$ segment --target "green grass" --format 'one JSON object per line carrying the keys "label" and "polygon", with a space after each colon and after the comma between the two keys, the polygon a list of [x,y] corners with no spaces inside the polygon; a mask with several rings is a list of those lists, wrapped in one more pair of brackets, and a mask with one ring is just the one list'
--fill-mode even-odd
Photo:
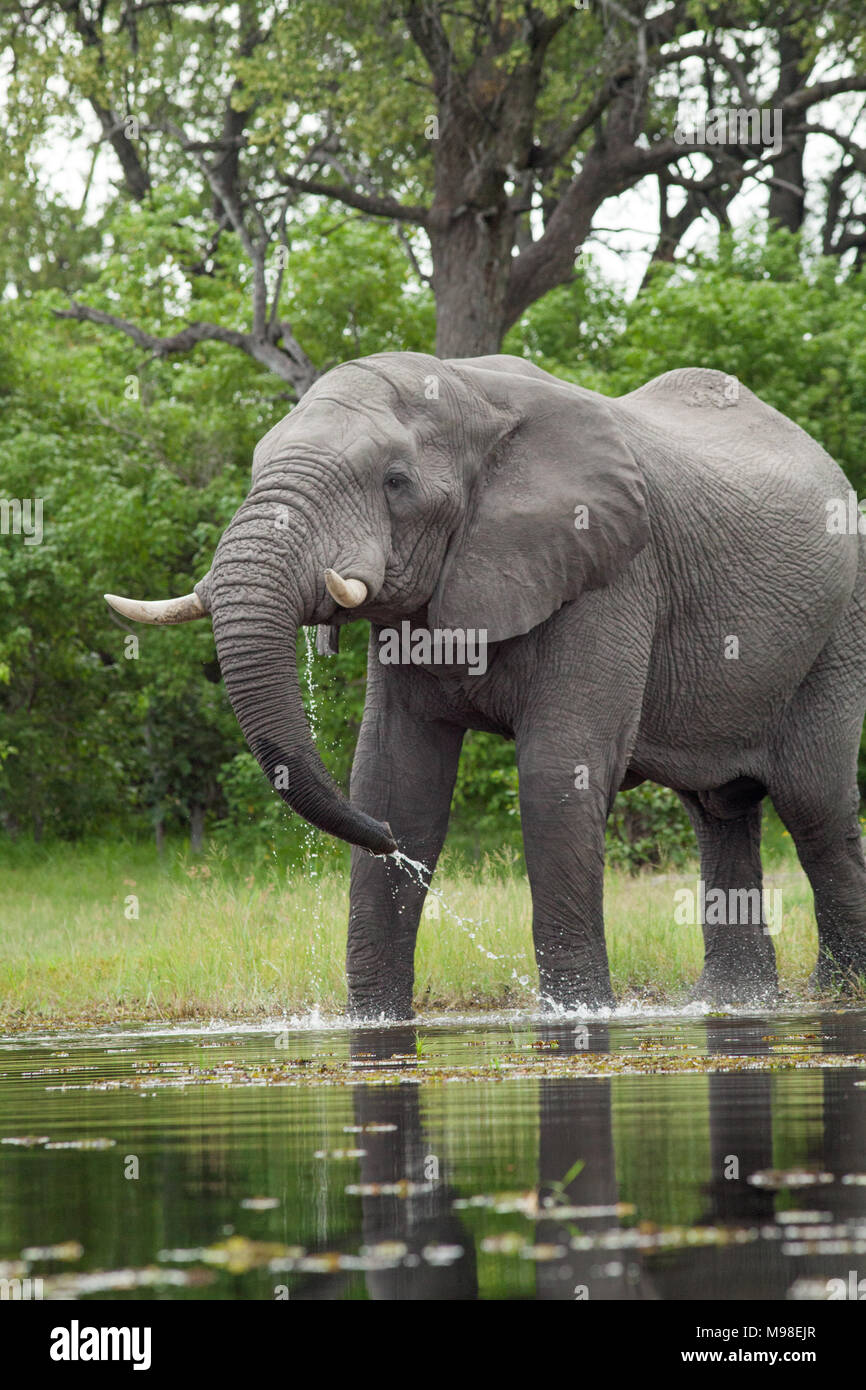
{"label": "green grass", "polygon": [[[6,847],[0,859],[0,1026],[7,1029],[44,1023],[273,1017],[309,1011],[342,1012],[345,1002],[344,960],[348,883],[344,869],[331,866],[316,881],[301,868],[237,869],[223,848],[194,861],[175,848],[158,858],[152,846],[124,843]],[[536,978],[531,946],[531,902],[525,878],[504,855],[474,867],[453,856],[445,859],[435,881],[450,910],[466,920],[462,924],[429,899],[422,920],[416,967],[416,1006],[426,1011],[531,1005]],[[701,928],[676,924],[674,891],[695,885],[697,867],[691,872],[633,876],[609,870],[606,883],[607,936],[614,987],[618,996],[639,995],[654,1002],[678,1001],[701,971]],[[783,986],[802,993],[818,947],[810,891],[778,822],[769,823],[765,854],[766,887],[783,889],[784,926],[775,940]],[[138,898],[138,919],[124,915],[130,894]]]}

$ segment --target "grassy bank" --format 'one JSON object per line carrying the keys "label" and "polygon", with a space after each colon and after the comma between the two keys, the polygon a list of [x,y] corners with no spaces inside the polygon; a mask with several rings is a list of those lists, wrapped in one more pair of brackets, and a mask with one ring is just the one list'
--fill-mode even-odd
{"label": "grassy bank", "polygon": [[[318,879],[301,869],[239,870],[222,850],[193,861],[177,848],[158,858],[150,845],[101,844],[6,850],[0,867],[0,1026],[8,1029],[47,1022],[262,1017],[305,1012],[316,1005],[324,1012],[342,1012],[345,1000],[344,961],[348,881],[344,869],[330,867]],[[535,981],[531,944],[529,891],[524,877],[501,857],[475,867],[446,856],[436,882],[450,910],[467,920],[462,925],[428,899],[419,940],[415,1005],[425,1010],[530,1005]],[[675,922],[676,889],[695,886],[695,872],[630,875],[610,870],[606,886],[607,936],[615,991],[620,996],[639,993],[655,1001],[680,999],[699,973],[702,953],[700,928]],[[782,890],[783,926],[775,941],[784,986],[801,993],[815,958],[816,936],[809,887],[777,825],[770,826],[765,856],[766,886]]]}

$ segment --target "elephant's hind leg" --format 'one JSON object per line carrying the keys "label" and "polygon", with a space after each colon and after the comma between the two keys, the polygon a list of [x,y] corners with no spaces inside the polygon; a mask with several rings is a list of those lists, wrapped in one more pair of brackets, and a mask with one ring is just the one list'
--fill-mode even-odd
{"label": "elephant's hind leg", "polygon": [[765,920],[760,849],[761,804],[763,788],[742,778],[740,782],[710,793],[679,793],[696,833],[700,853],[704,908],[703,932],[705,951],[704,969],[694,990],[694,997],[718,1003],[763,1002],[775,997],[777,990],[776,960],[769,925]]}
{"label": "elephant's hind leg", "polygon": [[790,833],[813,891],[819,943],[818,959],[811,984],[822,990],[851,983],[866,975],[866,867],[861,842],[857,767],[866,691],[866,635],[863,604],[852,607],[843,627],[835,634],[789,708],[780,733],[768,787],[775,808]]}
{"label": "elephant's hind leg", "polygon": [[812,987],[823,991],[853,983],[860,977],[866,977],[866,873],[858,814],[859,798],[852,772],[850,789],[824,799],[789,786],[777,789],[773,796],[776,809],[790,833],[813,891],[819,943],[818,958],[811,980]]}

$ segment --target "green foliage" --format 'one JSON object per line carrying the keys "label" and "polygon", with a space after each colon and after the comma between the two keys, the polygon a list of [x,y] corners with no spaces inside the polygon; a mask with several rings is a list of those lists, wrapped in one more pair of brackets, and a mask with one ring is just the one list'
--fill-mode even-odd
{"label": "green foliage", "polygon": [[308,220],[301,234],[293,242],[290,260],[290,285],[285,294],[283,308],[309,355],[324,369],[345,360],[384,351],[432,352],[435,335],[435,311],[430,290],[417,291],[412,282],[409,262],[393,228],[370,223],[357,217],[319,212]]}
{"label": "green foliage", "polygon": [[459,771],[454,795],[452,819],[462,829],[470,856],[478,862],[492,846],[501,846],[518,852],[522,849],[518,801],[518,781],[513,744],[491,734],[469,731],[464,738]]}
{"label": "green foliage", "polygon": [[220,768],[218,776],[225,803],[225,817],[217,825],[217,829],[243,858],[255,862],[273,854],[285,828],[285,806],[262,775],[259,765],[251,753],[243,752],[237,754]]}
{"label": "green foliage", "polygon": [[683,868],[696,857],[695,835],[687,816],[675,794],[671,791],[651,783],[645,783],[617,795],[607,828],[607,858],[611,866],[628,869],[633,874],[646,867],[663,868]]}

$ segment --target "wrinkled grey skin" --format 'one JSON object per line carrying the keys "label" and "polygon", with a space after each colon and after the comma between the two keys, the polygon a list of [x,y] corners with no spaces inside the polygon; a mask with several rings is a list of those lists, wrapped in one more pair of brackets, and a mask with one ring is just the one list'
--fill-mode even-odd
{"label": "wrinkled grey skin", "polygon": [[[648,779],[677,790],[696,829],[706,890],[761,888],[760,802],[768,792],[792,836],[814,891],[820,941],[816,985],[866,970],[866,868],[861,850],[855,770],[866,696],[865,569],[858,536],[829,534],[825,502],[846,497],[850,485],[827,454],[795,425],[717,371],[673,371],[614,401],[554,378],[522,360],[501,356],[443,362],[420,354],[394,352],[351,362],[327,373],[256,449],[252,489],[219,543],[212,571],[196,590],[212,614],[222,676],[247,740],[271,779],[288,768],[287,801],[309,821],[355,844],[347,959],[350,1009],[357,1017],[411,1017],[415,937],[425,892],[386,854],[397,845],[433,869],[444,838],[462,738],[467,727],[493,731],[516,741],[522,822],[533,901],[533,931],[542,995],[559,1006],[612,1004],[602,907],[605,820],[618,789]],[[364,618],[372,623],[367,698],[347,803],[318,761],[303,715],[294,662],[297,628]],[[706,959],[696,996],[720,1001],[769,998],[777,988],[773,939],[758,923],[704,927]],[[414,626],[487,629],[488,671],[380,665],[378,632],[411,615]],[[370,597],[359,609],[339,610],[323,584],[326,567],[366,582]],[[578,506],[588,507],[586,529],[574,526]]]}

